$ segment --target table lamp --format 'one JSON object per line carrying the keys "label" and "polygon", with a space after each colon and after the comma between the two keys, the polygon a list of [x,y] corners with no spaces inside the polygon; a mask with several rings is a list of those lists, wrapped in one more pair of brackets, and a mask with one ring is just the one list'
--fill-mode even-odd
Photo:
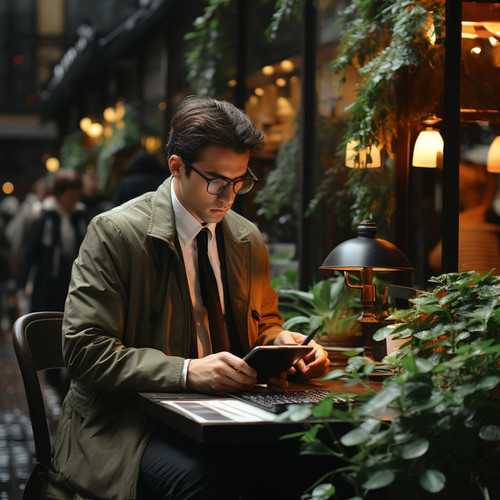
{"label": "table lamp", "polygon": [[[363,345],[365,356],[379,358],[378,351],[374,353],[373,335],[381,325],[379,319],[374,312],[376,293],[375,286],[372,282],[373,271],[401,271],[413,269],[406,257],[396,246],[385,240],[377,238],[377,228],[375,222],[369,219],[361,221],[357,227],[357,238],[346,240],[334,248],[327,257],[320,269],[339,270],[344,271],[346,287],[362,289],[362,313],[358,320],[362,325],[363,337]],[[361,285],[352,285],[349,280],[349,274],[353,271],[359,271],[361,275]]]}

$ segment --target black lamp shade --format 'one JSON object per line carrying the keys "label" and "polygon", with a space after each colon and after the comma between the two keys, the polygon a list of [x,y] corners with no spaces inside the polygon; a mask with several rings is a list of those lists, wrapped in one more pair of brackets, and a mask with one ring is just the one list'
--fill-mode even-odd
{"label": "black lamp shade", "polygon": [[385,240],[376,238],[377,230],[375,223],[370,220],[364,220],[358,225],[357,230],[358,237],[343,242],[334,248],[327,257],[320,269],[343,270],[361,270],[364,268],[371,268],[375,271],[394,271],[411,270],[413,268],[404,254],[393,244]]}

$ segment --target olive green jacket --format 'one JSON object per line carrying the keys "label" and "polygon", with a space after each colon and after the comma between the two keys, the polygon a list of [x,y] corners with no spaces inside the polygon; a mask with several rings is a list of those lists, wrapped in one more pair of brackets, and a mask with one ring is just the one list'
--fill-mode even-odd
{"label": "olive green jacket", "polygon": [[[136,498],[136,487],[142,453],[157,424],[141,413],[135,393],[139,391],[170,392],[180,391],[180,380],[184,357],[188,356],[189,337],[196,334],[187,280],[182,259],[175,247],[175,227],[170,191],[171,179],[167,179],[154,193],[148,193],[93,219],[74,265],[63,321],[63,354],[72,382],[61,411],[49,484],[46,498],[79,498],[127,500]],[[271,343],[281,330],[282,320],[277,308],[277,295],[270,285],[268,254],[258,228],[230,210],[221,222],[224,237],[229,293],[234,322],[245,353],[255,345]]]}

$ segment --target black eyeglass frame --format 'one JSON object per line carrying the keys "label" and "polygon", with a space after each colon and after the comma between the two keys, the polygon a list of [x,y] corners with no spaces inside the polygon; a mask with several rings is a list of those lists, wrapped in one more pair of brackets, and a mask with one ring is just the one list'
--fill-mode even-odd
{"label": "black eyeglass frame", "polygon": [[[237,195],[246,194],[252,190],[255,184],[259,180],[251,170],[248,166],[246,168],[251,177],[240,177],[233,180],[223,177],[218,177],[210,178],[206,176],[200,171],[192,164],[186,160],[184,158],[180,157],[183,162],[189,167],[191,168],[207,182],[207,193],[216,196],[222,194],[231,184],[233,188],[233,192]],[[214,181],[223,181],[227,184],[219,191],[215,193],[211,193],[209,190],[210,184]],[[249,189],[243,192],[239,191],[237,192],[235,189],[236,184],[242,181],[252,181],[253,183]]]}

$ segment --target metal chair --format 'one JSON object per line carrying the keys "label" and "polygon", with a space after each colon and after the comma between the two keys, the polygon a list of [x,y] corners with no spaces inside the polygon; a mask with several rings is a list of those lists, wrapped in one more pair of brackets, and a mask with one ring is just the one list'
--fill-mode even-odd
{"label": "metal chair", "polygon": [[36,455],[36,463],[27,481],[23,494],[23,499],[34,499],[41,498],[43,486],[43,476],[49,469],[51,461],[51,445],[49,427],[37,371],[64,367],[62,352],[62,312],[35,312],[20,317],[15,323],[13,329],[13,342],[17,359],[19,365],[25,388],[33,432]]}

